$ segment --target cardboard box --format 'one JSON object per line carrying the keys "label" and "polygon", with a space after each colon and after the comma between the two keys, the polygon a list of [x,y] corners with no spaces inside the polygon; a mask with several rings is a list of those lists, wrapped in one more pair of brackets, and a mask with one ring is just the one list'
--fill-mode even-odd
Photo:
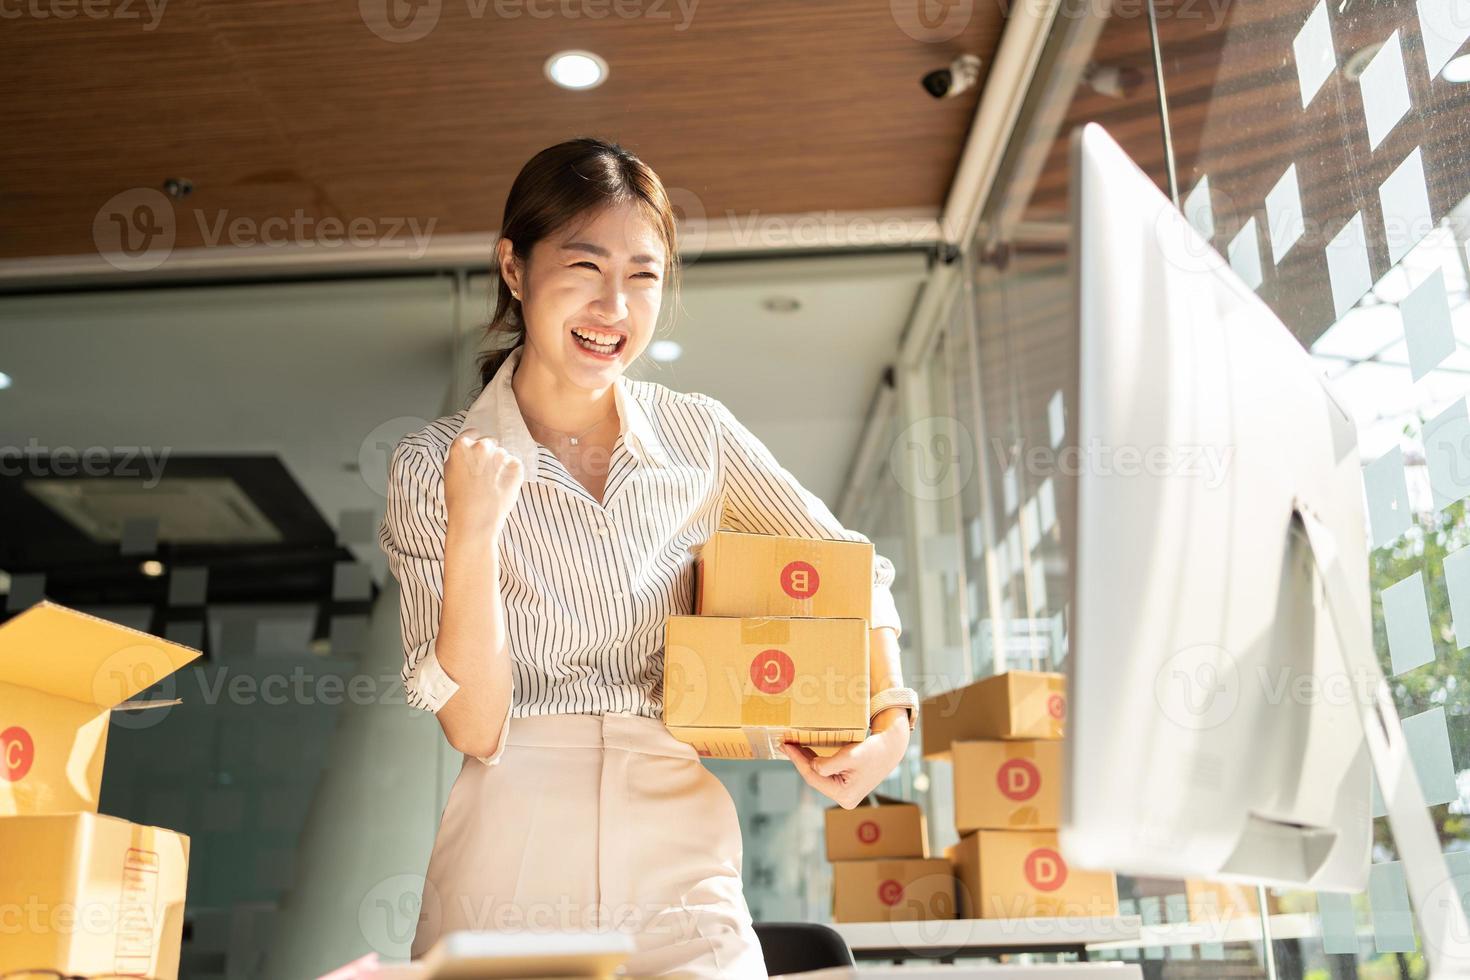
{"label": "cardboard box", "polygon": [[144,706],[128,699],[199,657],[198,651],[43,600],[0,626],[0,816],[97,811],[111,709]]}
{"label": "cardboard box", "polygon": [[695,552],[695,614],[734,617],[766,616],[871,619],[874,547],[870,542],[819,539],[717,530]]}
{"label": "cardboard box", "polygon": [[940,759],[949,757],[950,742],[964,740],[1009,739],[1059,739],[1063,737],[1066,708],[1065,675],[1058,673],[1013,670],[987,678],[964,687],[935,695],[921,701],[919,731],[924,759]]}
{"label": "cardboard box", "polygon": [[[1184,883],[1189,920],[1193,922],[1213,923],[1236,918],[1257,918],[1259,914],[1256,886],[1235,883],[1197,879],[1185,879]],[[1269,887],[1266,891],[1268,915],[1282,914],[1278,898]]]}
{"label": "cardboard box", "polygon": [[878,805],[864,803],[850,809],[832,805],[825,810],[826,854],[829,861],[881,858],[930,858],[925,816],[917,804],[874,793]]}
{"label": "cardboard box", "polygon": [[172,980],[178,976],[186,891],[190,839],[177,833],[91,813],[0,817],[0,854],[4,854],[0,885],[0,909],[8,910],[0,952],[0,974],[31,969],[55,970],[67,975],[135,975]]}
{"label": "cardboard box", "polygon": [[864,619],[768,618],[669,616],[666,623],[663,720],[675,737],[694,746],[701,756],[725,758],[786,759],[779,743],[789,740],[832,751],[867,737],[869,696],[868,629]]}
{"label": "cardboard box", "polygon": [[953,868],[946,860],[935,858],[922,859],[882,859],[832,862],[833,882],[832,919],[836,922],[904,921],[927,919],[954,919],[956,910]]}
{"label": "cardboard box", "polygon": [[978,829],[1056,829],[1059,825],[1063,756],[1060,740],[1020,740],[954,741],[951,750],[954,786],[954,826],[961,835]]}
{"label": "cardboard box", "polygon": [[966,918],[1004,918],[1094,916],[1116,916],[1118,906],[1116,875],[1112,872],[1070,868],[1061,857],[1055,831],[997,831],[981,830],[963,836],[953,850],[960,916]]}

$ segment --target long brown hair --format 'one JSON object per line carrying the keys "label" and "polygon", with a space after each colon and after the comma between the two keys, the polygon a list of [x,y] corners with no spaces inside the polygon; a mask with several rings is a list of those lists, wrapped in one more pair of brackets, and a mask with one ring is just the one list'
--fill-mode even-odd
{"label": "long brown hair", "polygon": [[[499,235],[513,242],[513,255],[528,266],[533,245],[582,217],[589,217],[605,207],[632,203],[640,207],[659,233],[666,251],[666,280],[672,285],[673,308],[678,309],[679,265],[674,211],[658,174],[620,144],[591,137],[578,137],[547,147],[531,158],[521,169],[508,194]],[[525,342],[525,326],[521,302],[512,296],[505,280],[500,277],[495,310],[485,332],[491,348],[478,356],[481,385],[486,386],[510,353]]]}

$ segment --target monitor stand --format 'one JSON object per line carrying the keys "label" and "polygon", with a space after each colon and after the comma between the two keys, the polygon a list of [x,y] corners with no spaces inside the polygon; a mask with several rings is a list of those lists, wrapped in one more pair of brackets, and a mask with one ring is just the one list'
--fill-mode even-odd
{"label": "monitor stand", "polygon": [[1297,498],[1292,519],[1305,531],[1318,574],[1322,577],[1330,615],[1348,673],[1355,681],[1361,678],[1372,691],[1371,702],[1358,704],[1373,769],[1386,807],[1392,835],[1399,852],[1431,980],[1470,977],[1470,932],[1455,881],[1451,876],[1412,763],[1398,714],[1373,647],[1370,610],[1354,608],[1353,593],[1339,558],[1335,538],[1307,504]]}

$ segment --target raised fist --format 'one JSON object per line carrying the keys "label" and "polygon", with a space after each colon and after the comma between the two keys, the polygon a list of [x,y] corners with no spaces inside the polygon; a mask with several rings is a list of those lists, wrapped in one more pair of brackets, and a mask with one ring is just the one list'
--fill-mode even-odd
{"label": "raised fist", "polygon": [[453,524],[486,530],[497,536],[517,500],[524,478],[524,469],[520,460],[490,437],[484,436],[475,427],[467,427],[452,441],[445,467],[445,503],[448,521]]}

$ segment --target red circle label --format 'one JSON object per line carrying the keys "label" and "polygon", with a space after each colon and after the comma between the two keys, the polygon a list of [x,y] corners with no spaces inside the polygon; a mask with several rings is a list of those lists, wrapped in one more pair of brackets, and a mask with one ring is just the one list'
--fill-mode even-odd
{"label": "red circle label", "polygon": [[1068,877],[1068,869],[1062,858],[1055,850],[1048,848],[1038,848],[1029,853],[1025,859],[1023,867],[1025,878],[1031,886],[1040,891],[1050,892],[1062,887]]}
{"label": "red circle label", "polygon": [[903,897],[903,887],[901,883],[892,879],[886,879],[879,884],[877,893],[879,899],[883,904],[891,906],[897,904]]}
{"label": "red circle label", "polygon": [[779,693],[787,689],[794,681],[794,664],[789,655],[778,649],[768,649],[757,655],[752,661],[750,667],[750,676],[757,690],[769,694]]}
{"label": "red circle label", "polygon": [[860,842],[867,844],[871,844],[875,842],[879,839],[881,832],[877,823],[870,820],[864,820],[856,827],[856,833]]}
{"label": "red circle label", "polygon": [[817,592],[819,585],[819,574],[814,566],[804,561],[794,561],[787,564],[782,570],[780,578],[782,588],[790,596],[797,599],[809,598]]}
{"label": "red circle label", "polygon": [[1065,698],[1059,694],[1053,694],[1048,697],[1047,709],[1052,718],[1057,719],[1062,719],[1065,714]]}
{"label": "red circle label", "polygon": [[0,733],[0,777],[13,783],[25,777],[33,766],[35,753],[33,739],[27,730],[16,725]]}
{"label": "red circle label", "polygon": [[1010,800],[1017,801],[1027,800],[1036,795],[1040,788],[1041,779],[1039,771],[1031,761],[1021,758],[1014,758],[1005,761],[997,770],[996,783],[1001,793]]}

